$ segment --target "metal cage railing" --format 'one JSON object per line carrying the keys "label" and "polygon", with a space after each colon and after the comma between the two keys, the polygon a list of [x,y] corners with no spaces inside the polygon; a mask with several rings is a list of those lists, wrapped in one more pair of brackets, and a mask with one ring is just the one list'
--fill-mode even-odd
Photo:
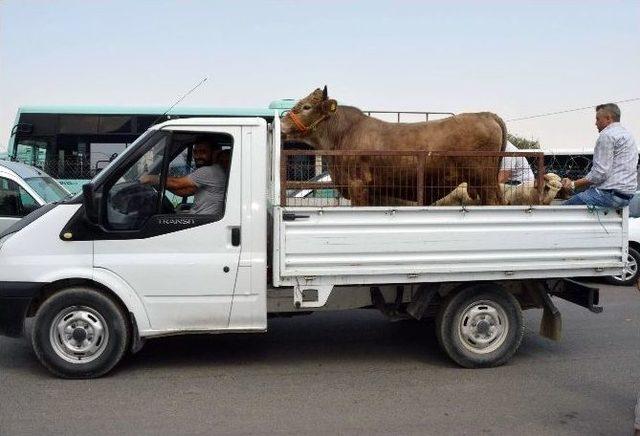
{"label": "metal cage railing", "polygon": [[[423,151],[357,150],[342,151],[328,150],[282,150],[280,165],[280,204],[284,206],[358,206],[439,205],[439,201],[463,185],[469,194],[468,204],[491,204],[492,191],[501,190],[498,179],[500,170],[510,173],[522,172],[523,168],[507,167],[500,163],[507,157],[512,166],[526,166],[530,174],[530,184],[538,193],[539,201],[543,198],[545,182],[544,154],[540,152]],[[517,180],[507,180],[506,185],[517,184]]]}

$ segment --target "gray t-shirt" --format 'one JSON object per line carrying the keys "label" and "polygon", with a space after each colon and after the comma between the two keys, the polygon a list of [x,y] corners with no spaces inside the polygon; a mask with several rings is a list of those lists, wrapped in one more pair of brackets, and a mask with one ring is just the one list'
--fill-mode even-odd
{"label": "gray t-shirt", "polygon": [[194,204],[189,213],[204,214],[217,214],[221,213],[224,207],[224,202],[226,187],[226,176],[225,172],[220,165],[216,164],[209,166],[204,166],[197,169],[192,173],[187,176],[194,182],[198,189],[194,195]]}

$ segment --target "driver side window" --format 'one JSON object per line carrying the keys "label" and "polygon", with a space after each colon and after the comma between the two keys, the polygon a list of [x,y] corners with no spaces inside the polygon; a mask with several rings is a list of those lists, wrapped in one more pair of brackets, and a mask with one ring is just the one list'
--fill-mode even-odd
{"label": "driver side window", "polygon": [[[196,167],[192,157],[193,151],[192,147],[190,146],[181,151],[178,155],[174,157],[169,164],[168,173],[168,177],[183,177],[188,175],[194,171]],[[168,190],[165,190],[165,195],[178,213],[184,212],[188,212],[194,201],[194,196],[182,196],[175,194]]]}
{"label": "driver side window", "polygon": [[113,230],[139,230],[149,218],[158,212],[160,205],[160,196],[158,183],[142,183],[151,179],[159,181],[162,175],[163,159],[170,137],[167,133],[160,133],[155,139],[155,144],[132,165],[124,173],[105,193],[106,199],[106,225]]}
{"label": "driver side window", "polygon": [[[219,133],[174,132],[169,155],[168,174],[169,178],[165,191],[165,200],[170,203],[176,213],[183,214],[197,215],[211,221],[218,221],[224,217],[226,198],[226,192],[230,170],[230,166],[233,144],[233,139],[230,135]],[[195,192],[191,189],[182,189],[174,183],[170,183],[174,179],[183,179],[190,178],[190,183],[196,186]]]}

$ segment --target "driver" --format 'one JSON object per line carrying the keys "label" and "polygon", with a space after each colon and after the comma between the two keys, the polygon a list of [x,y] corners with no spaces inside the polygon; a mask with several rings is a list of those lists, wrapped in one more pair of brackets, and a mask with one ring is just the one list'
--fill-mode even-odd
{"label": "driver", "polygon": [[[187,176],[179,177],[167,177],[166,188],[177,196],[187,197],[193,195],[195,199],[189,213],[218,215],[223,211],[226,186],[226,173],[218,161],[221,150],[212,140],[206,137],[198,137],[195,142],[193,148],[193,156],[197,169]],[[140,183],[157,185],[159,181],[158,175],[143,175],[140,179]]]}

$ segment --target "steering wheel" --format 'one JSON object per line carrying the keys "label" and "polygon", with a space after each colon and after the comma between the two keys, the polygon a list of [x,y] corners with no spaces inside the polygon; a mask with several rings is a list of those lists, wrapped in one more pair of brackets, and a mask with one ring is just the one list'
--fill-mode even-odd
{"label": "steering wheel", "polygon": [[[118,212],[125,215],[130,215],[134,214],[146,218],[156,213],[158,191],[154,186],[143,184],[138,181],[117,184],[117,191],[112,193],[110,197],[110,202],[113,208]],[[166,214],[175,213],[175,209],[167,197],[164,195],[161,203],[161,213]]]}

